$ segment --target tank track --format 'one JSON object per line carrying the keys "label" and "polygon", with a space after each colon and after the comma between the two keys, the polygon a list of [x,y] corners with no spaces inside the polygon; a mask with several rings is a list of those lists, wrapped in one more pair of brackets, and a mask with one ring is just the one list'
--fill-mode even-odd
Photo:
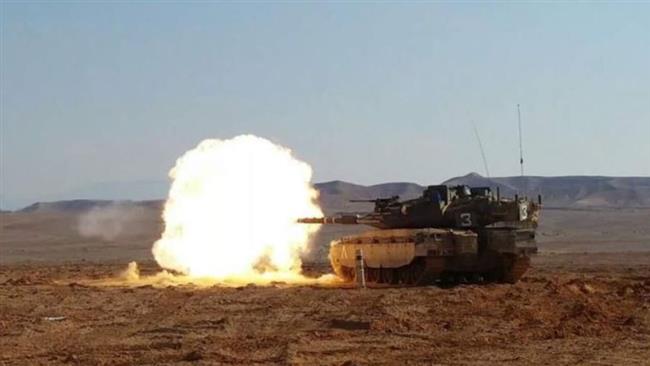
{"label": "tank track", "polygon": [[[367,282],[379,284],[415,286],[432,285],[452,286],[459,284],[488,283],[507,283],[514,284],[523,276],[530,266],[530,258],[524,256],[505,255],[501,256],[502,264],[500,268],[489,271],[479,272],[448,272],[444,271],[436,273],[431,271],[431,267],[427,265],[425,258],[418,258],[408,265],[397,268],[378,268],[364,267]],[[339,276],[349,282],[355,279],[354,268],[342,266],[336,271]]]}
{"label": "tank track", "polygon": [[508,283],[513,284],[517,282],[523,276],[530,266],[530,258],[525,256],[520,256],[508,255],[503,257],[504,264],[499,277],[500,282]]}
{"label": "tank track", "polygon": [[[427,284],[422,281],[424,276],[425,268],[415,262],[399,268],[376,268],[364,267],[364,271],[366,276],[366,281],[370,283],[397,285],[420,285]],[[337,273],[345,280],[349,282],[355,279],[354,269],[348,267],[342,266]]]}

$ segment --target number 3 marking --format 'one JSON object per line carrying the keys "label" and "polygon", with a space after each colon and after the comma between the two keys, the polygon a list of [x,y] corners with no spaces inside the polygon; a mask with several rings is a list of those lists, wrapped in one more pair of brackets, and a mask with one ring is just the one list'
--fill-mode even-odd
{"label": "number 3 marking", "polygon": [[462,213],[460,214],[460,218],[461,220],[460,225],[464,227],[468,227],[472,226],[471,213]]}
{"label": "number 3 marking", "polygon": [[526,204],[522,204],[520,207],[520,220],[522,221],[526,220],[528,216],[528,212],[527,212],[528,207]]}

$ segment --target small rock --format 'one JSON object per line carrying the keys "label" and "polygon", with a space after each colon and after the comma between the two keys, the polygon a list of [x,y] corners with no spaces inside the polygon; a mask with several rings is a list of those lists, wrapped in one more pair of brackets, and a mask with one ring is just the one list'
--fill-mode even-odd
{"label": "small rock", "polygon": [[66,319],[66,317],[64,316],[52,316],[48,317],[44,317],[43,320],[50,321],[62,321]]}
{"label": "small rock", "polygon": [[593,286],[592,286],[588,284],[584,284],[583,287],[583,292],[588,294],[592,294],[596,292],[596,291]]}
{"label": "small rock", "polygon": [[371,327],[371,323],[368,321],[356,321],[352,320],[332,319],[330,325],[331,327],[340,329],[349,330],[369,330]]}
{"label": "small rock", "polygon": [[67,363],[78,363],[79,359],[77,355],[73,354],[69,354],[63,361]]}
{"label": "small rock", "polygon": [[632,326],[636,324],[635,318],[631,316],[630,315],[623,323],[623,325],[628,326]]}
{"label": "small rock", "polygon": [[203,356],[199,351],[195,350],[194,350],[184,355],[183,360],[186,361],[197,361],[202,359],[204,357]]}

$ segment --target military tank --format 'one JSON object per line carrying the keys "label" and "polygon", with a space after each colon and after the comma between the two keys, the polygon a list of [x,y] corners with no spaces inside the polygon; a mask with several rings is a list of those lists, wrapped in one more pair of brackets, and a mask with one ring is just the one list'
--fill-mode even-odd
{"label": "military tank", "polygon": [[329,254],[331,265],[335,273],[344,280],[351,281],[355,278],[355,267],[356,253],[361,249],[366,282],[411,285],[424,285],[440,283],[479,282],[516,283],[529,268],[531,255],[537,252],[535,233],[542,203],[539,195],[536,203],[526,197],[501,198],[498,188],[495,195],[490,187],[432,185],[425,188],[421,196],[414,199],[401,201],[399,196],[369,200],[355,200],[351,202],[374,202],[374,210],[368,213],[309,218],[300,218],[299,222],[307,224],[369,225],[377,229],[360,234],[344,237],[332,242]]}

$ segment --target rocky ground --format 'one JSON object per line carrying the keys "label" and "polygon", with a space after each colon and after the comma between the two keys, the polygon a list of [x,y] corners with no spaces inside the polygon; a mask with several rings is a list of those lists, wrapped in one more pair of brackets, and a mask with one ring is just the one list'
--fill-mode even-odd
{"label": "rocky ground", "polygon": [[[650,359],[650,253],[545,254],[535,257],[532,268],[517,285],[462,285],[450,288],[431,287],[358,289],[289,285],[199,288],[191,286],[169,287],[113,287],[88,285],[88,280],[114,277],[127,263],[94,263],[44,264],[34,263],[8,264],[0,267],[0,365],[76,364],[82,365],[181,364],[326,364],[339,365],[372,364],[584,364],[647,365]],[[328,271],[321,264],[305,268],[313,276]],[[148,261],[142,270],[148,274],[159,270]]]}

